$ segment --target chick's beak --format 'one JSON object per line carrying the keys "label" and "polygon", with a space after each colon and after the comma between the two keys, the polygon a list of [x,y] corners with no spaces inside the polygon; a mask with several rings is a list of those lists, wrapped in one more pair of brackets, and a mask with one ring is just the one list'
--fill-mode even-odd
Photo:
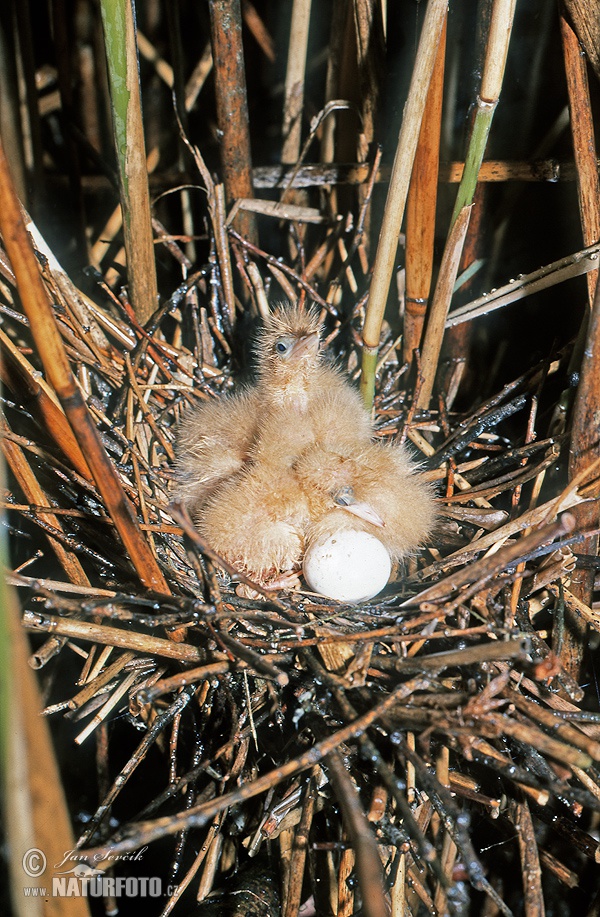
{"label": "chick's beak", "polygon": [[295,342],[292,348],[292,354],[295,359],[300,358],[306,354],[310,354],[314,356],[318,353],[320,343],[319,334],[317,333],[311,333],[302,336]]}
{"label": "chick's beak", "polygon": [[363,520],[378,527],[384,527],[385,523],[371,505],[365,502],[356,501],[351,487],[344,487],[338,493],[334,495],[334,501],[343,509]]}

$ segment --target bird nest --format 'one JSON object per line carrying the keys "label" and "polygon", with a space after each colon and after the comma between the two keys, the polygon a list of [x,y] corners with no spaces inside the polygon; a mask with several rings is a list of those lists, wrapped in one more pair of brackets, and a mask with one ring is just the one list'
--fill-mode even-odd
{"label": "bird nest", "polygon": [[[561,437],[534,437],[536,405],[553,402],[566,383],[568,352],[535,367],[472,410],[456,410],[450,396],[431,411],[416,410],[415,384],[399,361],[391,331],[382,345],[375,410],[376,437],[409,444],[438,493],[439,520],[436,536],[420,555],[408,559],[384,592],[370,603],[348,606],[307,592],[262,592],[256,600],[238,594],[236,574],[202,541],[183,509],[170,503],[176,426],[190,404],[230,391],[247,329],[235,333],[217,287],[218,263],[187,279],[144,328],[118,300],[104,310],[81,297],[55,266],[42,259],[56,321],[74,374],[151,557],[131,563],[96,485],[75,462],[53,393],[39,374],[38,356],[16,299],[10,270],[4,265],[2,342],[6,382],[4,447],[12,477],[5,502],[14,539],[12,583],[19,591],[51,722],[58,725],[80,861],[115,869],[117,875],[148,875],[149,864],[177,892],[150,903],[148,913],[188,913],[200,915],[501,914],[542,912],[542,892],[559,900],[586,900],[597,892],[600,722],[564,662],[574,620],[598,625],[596,613],[571,594],[569,578],[582,535],[570,510],[590,492],[588,479],[566,483]],[[363,304],[344,310],[324,301],[293,268],[279,262],[276,269],[294,295],[306,295],[325,309],[327,345],[350,376],[356,375]],[[232,232],[231,246],[247,277],[266,264],[261,254]],[[86,750],[96,742],[96,766]]]}

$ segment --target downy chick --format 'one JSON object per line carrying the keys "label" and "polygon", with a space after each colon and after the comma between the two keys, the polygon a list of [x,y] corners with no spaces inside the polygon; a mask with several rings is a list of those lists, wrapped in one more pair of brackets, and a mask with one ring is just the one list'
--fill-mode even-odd
{"label": "downy chick", "polygon": [[183,426],[180,442],[180,498],[187,502],[197,527],[214,549],[242,571],[264,584],[279,584],[280,577],[299,571],[306,545],[330,528],[360,527],[372,532],[384,543],[394,558],[414,549],[427,535],[433,514],[431,493],[414,475],[405,451],[396,447],[373,444],[371,420],[358,393],[336,369],[325,363],[320,353],[320,321],[317,311],[278,307],[263,328],[256,347],[257,385],[195,410]]}
{"label": "downy chick", "polygon": [[320,320],[317,312],[282,307],[276,310],[264,326],[255,347],[257,384],[212,403],[199,405],[182,424],[178,447],[179,498],[187,505],[198,528],[214,549],[242,571],[263,583],[279,582],[279,575],[299,571],[305,547],[305,533],[310,521],[309,502],[292,469],[297,456],[316,443],[332,440],[332,416],[343,421],[337,438],[348,446],[358,438],[366,444],[370,441],[371,425],[358,395],[333,368],[324,363],[320,354]]}

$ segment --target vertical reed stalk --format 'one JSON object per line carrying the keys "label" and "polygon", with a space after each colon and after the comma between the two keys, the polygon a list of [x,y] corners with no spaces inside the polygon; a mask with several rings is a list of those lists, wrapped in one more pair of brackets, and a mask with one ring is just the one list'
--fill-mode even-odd
{"label": "vertical reed stalk", "polygon": [[441,36],[423,117],[407,201],[406,230],[406,306],[404,326],[403,353],[405,362],[411,363],[416,349],[420,346],[432,277],[441,127],[446,39],[446,22]]}
{"label": "vertical reed stalk", "polygon": [[361,393],[367,406],[372,407],[375,391],[375,379],[381,330],[390,284],[395,262],[399,235],[405,208],[411,172],[418,142],[419,132],[428,91],[447,8],[447,0],[429,0],[422,28],[413,72],[396,150],[375,260],[363,333],[363,348],[361,374]]}
{"label": "vertical reed stalk", "polygon": [[442,344],[448,307],[452,296],[465,237],[468,227],[473,205],[463,207],[453,224],[446,244],[430,312],[428,325],[422,349],[420,370],[422,378],[421,386],[418,391],[417,408],[426,408],[430,401]]}
{"label": "vertical reed stalk", "polygon": [[302,116],[304,101],[304,88],[309,29],[312,0],[294,0],[291,20],[285,86],[283,125],[283,143],[281,160],[285,164],[294,164],[298,160],[301,146]]}
{"label": "vertical reed stalk", "polygon": [[[600,183],[597,166],[594,123],[591,105],[586,63],[578,38],[563,14],[560,21],[569,102],[570,120],[576,168],[578,196],[584,246],[591,245],[600,238]],[[598,275],[598,270],[587,273],[588,294],[590,309],[593,302]]]}
{"label": "vertical reed stalk", "polygon": [[357,157],[359,162],[365,161],[370,147],[375,137],[375,125],[380,91],[381,75],[385,51],[381,10],[379,0],[354,0],[354,17],[356,38],[358,71],[361,81],[361,114],[362,128],[360,133]]}
{"label": "vertical reed stalk", "polygon": [[596,74],[600,79],[600,0],[564,0],[564,5],[568,12],[580,41]]}
{"label": "vertical reed stalk", "polygon": [[476,109],[463,174],[458,191],[452,218],[454,223],[462,207],[472,204],[479,171],[484,154],[493,118],[501,90],[515,11],[516,0],[495,0],[492,12],[480,92],[476,102]]}
{"label": "vertical reed stalk", "polygon": [[124,236],[128,273],[130,299],[138,320],[143,325],[157,309],[158,299],[142,114],[133,4],[133,0],[101,0],[101,8],[111,99],[114,140],[117,157]]}
{"label": "vertical reed stalk", "polygon": [[[221,132],[221,165],[228,206],[238,198],[253,198],[252,166],[246,84],[242,39],[242,21],[240,0],[210,0],[211,37],[215,84],[218,127]],[[247,211],[241,211],[235,218],[234,225],[237,231],[251,242],[256,243],[257,237],[255,216]]]}
{"label": "vertical reed stalk", "polygon": [[[584,244],[588,245],[600,237],[600,184],[597,170],[593,120],[585,60],[578,39],[567,20],[561,16],[561,28],[569,101],[571,127],[576,167],[580,215]],[[584,322],[580,336],[581,344],[587,327],[587,340],[582,358],[580,383],[574,400],[569,459],[569,475],[572,479],[585,470],[600,455],[598,406],[600,402],[600,358],[597,345],[600,332],[600,305],[598,271],[587,274],[588,294],[591,311],[589,322]],[[565,607],[565,624],[560,647],[561,659],[564,667],[575,679],[579,678],[584,649],[586,644],[587,624],[574,612]],[[594,570],[577,568],[572,574],[571,590],[575,597],[591,607],[594,585]],[[596,528],[600,523],[600,514],[597,503],[591,502],[576,508],[580,528]],[[578,549],[579,554],[597,556],[599,540],[597,534],[585,540]]]}
{"label": "vertical reed stalk", "polygon": [[[51,886],[53,865],[62,861],[67,850],[72,850],[75,846],[68,809],[61,781],[47,719],[42,714],[42,702],[35,674],[28,663],[30,650],[25,632],[21,625],[19,604],[12,590],[4,582],[1,595],[2,625],[0,635],[3,647],[0,692],[1,751],[0,766],[3,811],[10,854],[9,862],[11,898],[18,917],[59,917],[90,917],[87,898],[78,896],[37,898],[40,907],[24,906],[24,886]],[[46,862],[40,857],[34,864],[44,872],[26,875],[23,867],[32,851],[42,851]]]}
{"label": "vertical reed stalk", "polygon": [[438,283],[435,320],[429,320],[422,352],[427,354],[427,366],[422,366],[423,380],[418,400],[418,406],[424,409],[428,406],[433,389],[443,338],[443,331],[459,266],[467,225],[462,225],[459,234],[453,231],[460,221],[468,223],[477,183],[478,175],[501,90],[514,17],[516,0],[495,0],[492,11],[480,91],[476,103],[476,107],[463,174],[458,191],[451,222],[451,229],[443,259],[449,269],[454,270],[454,277],[447,273],[443,286]]}

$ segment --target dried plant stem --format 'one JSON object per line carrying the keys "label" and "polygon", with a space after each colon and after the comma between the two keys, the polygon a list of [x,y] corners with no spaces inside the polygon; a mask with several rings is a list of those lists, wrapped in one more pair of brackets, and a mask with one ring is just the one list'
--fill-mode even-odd
{"label": "dried plant stem", "polygon": [[382,323],[391,279],[394,267],[398,242],[408,191],[409,181],[418,141],[419,132],[428,91],[447,8],[447,0],[429,0],[424,20],[407,100],[397,145],[375,260],[363,333],[363,347],[361,377],[361,393],[367,406],[372,407],[375,389],[375,373],[378,360],[378,350]]}
{"label": "dried plant stem", "polygon": [[[29,652],[26,636],[20,625],[18,603],[10,590],[3,595],[3,646],[12,648],[9,656],[2,659],[3,682],[1,718],[3,730],[2,741],[2,796],[6,830],[11,852],[9,859],[11,898],[15,904],[24,899],[24,886],[43,886],[51,883],[52,865],[62,861],[66,851],[74,849],[70,820],[47,721],[41,716],[42,704],[36,678],[27,663]],[[33,910],[23,908],[18,910],[19,915],[63,915],[67,917],[89,917],[89,909],[85,897],[72,896],[63,898],[59,908],[50,906]],[[46,860],[43,872],[32,879],[24,873],[22,863],[32,848],[42,850]]]}
{"label": "dried plant stem", "polygon": [[412,362],[414,350],[420,347],[430,289],[433,266],[435,223],[439,164],[439,155],[446,42],[446,22],[442,32],[423,117],[407,201],[406,226],[406,307],[404,325],[403,354],[405,362]]}
{"label": "dried plant stem", "polygon": [[326,764],[338,802],[342,811],[345,826],[351,840],[356,859],[356,868],[361,890],[365,917],[387,917],[389,910],[384,892],[385,884],[381,860],[375,838],[362,806],[358,792],[346,769],[339,752],[336,750],[327,755]]}
{"label": "dried plant stem", "polygon": [[302,116],[304,101],[304,87],[310,19],[312,0],[293,0],[285,84],[283,127],[283,143],[281,161],[285,164],[294,164],[298,160],[301,146]]}
{"label": "dried plant stem", "polygon": [[125,245],[131,301],[139,322],[144,325],[157,308],[158,298],[146,161],[133,7],[132,0],[100,0],[110,86],[114,136],[117,159]]}
{"label": "dried plant stem", "polygon": [[301,818],[294,835],[293,840],[290,860],[289,881],[287,885],[282,917],[297,917],[300,908],[304,873],[309,840],[309,835],[315,810],[317,793],[316,788],[316,782],[313,776],[307,783]]}
{"label": "dried plant stem", "polygon": [[[580,215],[585,245],[594,242],[600,237],[600,183],[597,170],[593,120],[585,60],[582,55],[578,39],[566,18],[561,15],[561,28],[569,101],[570,117],[577,176]],[[572,479],[592,464],[599,454],[597,406],[600,402],[600,364],[597,351],[598,334],[600,330],[600,301],[598,295],[598,272],[594,271],[587,274],[589,300],[591,308],[581,368],[581,380],[575,399],[573,410],[568,476]],[[578,681],[586,640],[587,622],[570,608],[566,606],[564,627],[560,648],[561,659],[566,670]],[[576,599],[591,607],[594,582],[594,570],[578,568],[572,575],[571,590]],[[577,520],[583,528],[597,528],[600,518],[599,504],[591,502],[576,509]],[[580,553],[597,556],[599,540],[597,535],[584,540]],[[581,346],[586,332],[584,323],[578,340]],[[578,347],[573,357],[580,357]],[[569,396],[566,392],[563,401]]]}
{"label": "dried plant stem", "polygon": [[382,64],[385,54],[385,46],[381,8],[378,0],[354,0],[353,5],[357,53],[358,72],[362,81],[361,94],[361,126],[357,154],[359,162],[365,161],[375,136],[375,126],[380,89]]}
{"label": "dried plant stem", "polygon": [[518,841],[522,868],[524,899],[524,909],[525,917],[544,917],[545,911],[541,880],[541,872],[538,848],[532,818],[527,801],[523,799],[522,801],[511,801],[510,808],[510,815],[515,828]]}
{"label": "dried plant stem", "polygon": [[168,594],[168,587],[143,535],[132,507],[125,495],[120,479],[108,457],[71,371],[62,342],[23,220],[2,147],[0,142],[0,231],[14,271],[24,309],[29,319],[33,336],[48,379],[59,399],[109,513],[115,524],[140,579],[149,587]]}
{"label": "dried plant stem", "polygon": [[564,0],[564,4],[570,16],[580,41],[592,66],[600,78],[600,5],[599,0]]}
{"label": "dried plant stem", "polygon": [[422,381],[417,398],[417,408],[427,408],[432,394],[444,333],[446,320],[454,287],[464,241],[469,224],[472,209],[472,205],[464,206],[454,221],[446,244],[430,312],[428,324],[421,355],[421,371]]}
{"label": "dried plant stem", "polygon": [[43,613],[33,612],[26,612],[23,619],[24,626],[29,629],[41,632],[48,632],[61,636],[109,646],[117,646],[123,649],[132,649],[148,655],[158,655],[189,663],[198,663],[204,660],[204,652],[193,646],[126,630],[100,625],[78,620],[69,620]]}
{"label": "dried plant stem", "polygon": [[[211,36],[218,123],[221,134],[221,165],[228,205],[238,198],[253,198],[251,147],[242,38],[242,21],[240,0],[210,0]],[[241,235],[253,242],[257,241],[255,217],[250,213],[238,214],[235,225]]]}
{"label": "dried plant stem", "polygon": [[91,480],[91,473],[67,420],[52,390],[43,378],[36,374],[32,366],[6,334],[0,328],[0,352],[2,356],[0,363],[0,376],[3,384],[15,395],[19,394],[25,403],[30,399],[36,406],[40,416],[56,442],[60,444],[63,454],[82,477]]}
{"label": "dried plant stem", "polygon": [[[600,402],[600,354],[597,344],[600,339],[600,284],[597,284],[582,363],[580,380],[574,404],[569,459],[569,476],[571,480],[591,466],[599,458],[598,421],[598,406]],[[565,612],[565,625],[561,648],[561,660],[566,669],[577,681],[585,648],[587,624],[578,614],[567,608]],[[591,608],[594,588],[594,569],[577,567],[571,576],[571,592],[579,600]],[[600,503],[596,500],[583,503],[573,509],[579,526],[584,529],[597,529],[600,524]],[[579,548],[579,553],[597,556],[599,543],[598,534],[586,539]]]}
{"label": "dried plant stem", "polygon": [[[29,503],[43,505],[47,503],[48,499],[39,484],[21,448],[2,434],[2,449],[8,464],[20,487]],[[67,549],[56,539],[48,536],[50,544],[58,560],[70,581],[80,586],[90,586],[89,581],[76,555]],[[52,513],[48,513],[44,520],[62,533],[62,525],[59,517]],[[6,421],[0,421],[0,433],[4,434],[7,429]]]}
{"label": "dried plant stem", "polygon": [[358,717],[351,723],[322,740],[302,754],[258,778],[245,783],[215,800],[200,804],[188,810],[175,815],[138,823],[134,832],[130,829],[129,836],[122,839],[113,839],[109,845],[81,851],[89,859],[137,849],[145,844],[162,837],[176,834],[185,827],[201,827],[220,812],[240,802],[260,795],[286,779],[314,766],[343,743],[347,742],[360,735],[397,704],[416,691],[423,690],[427,685],[427,680],[415,677],[394,689],[366,713]]}
{"label": "dried plant stem", "polygon": [[[570,119],[577,176],[578,198],[584,245],[591,245],[600,239],[600,184],[596,159],[596,151],[594,139],[594,123],[589,90],[586,61],[581,52],[579,40],[563,13],[560,20],[569,101]],[[598,274],[596,270],[587,274],[588,293],[590,308],[593,301]]]}
{"label": "dried plant stem", "polygon": [[596,243],[573,254],[560,259],[519,278],[452,311],[445,323],[448,328],[489,313],[540,291],[577,276],[596,270],[600,252],[600,244]]}

